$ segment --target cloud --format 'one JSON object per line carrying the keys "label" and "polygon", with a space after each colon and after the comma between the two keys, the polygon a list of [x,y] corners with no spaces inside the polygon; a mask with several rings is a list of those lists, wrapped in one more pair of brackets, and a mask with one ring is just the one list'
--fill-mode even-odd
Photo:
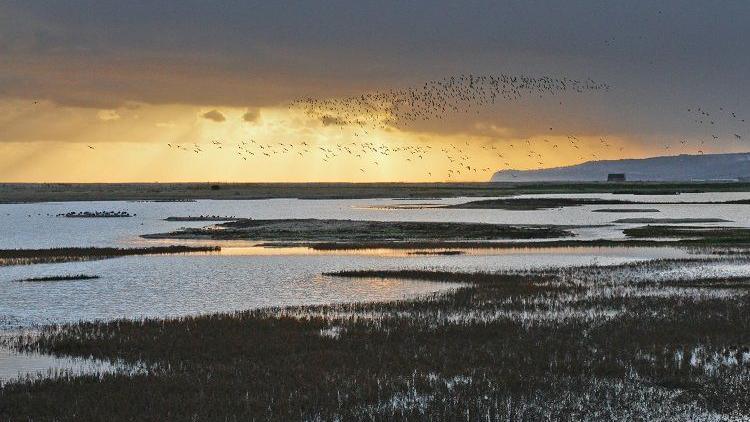
{"label": "cloud", "polygon": [[[556,5],[537,2],[505,2],[430,0],[391,3],[338,0],[300,3],[291,8],[284,2],[237,2],[217,8],[210,2],[194,0],[155,2],[82,1],[52,2],[32,0],[20,2],[0,2],[0,100],[45,101],[68,107],[120,110],[120,123],[132,120],[123,105],[132,102],[151,105],[232,108],[267,109],[285,106],[298,97],[320,98],[356,95],[373,90],[403,89],[429,80],[462,73],[500,73],[560,76],[609,82],[614,89],[605,95],[545,99],[531,105],[525,100],[454,115],[430,122],[417,122],[397,129],[444,134],[464,132],[493,135],[492,127],[473,126],[475,122],[488,121],[516,137],[554,133],[619,132],[705,137],[702,128],[695,129],[684,109],[699,104],[706,109],[731,109],[744,117],[750,115],[746,92],[750,63],[742,17],[750,15],[750,1],[722,2],[721,7],[696,0],[663,0],[657,7],[651,2],[616,2],[606,5],[597,0],[580,0]],[[334,117],[321,120],[326,127],[343,123]]]}
{"label": "cloud", "polygon": [[242,118],[244,122],[253,123],[259,120],[260,114],[259,110],[255,109],[251,110],[249,109],[243,114]]}
{"label": "cloud", "polygon": [[201,117],[216,122],[223,122],[227,119],[226,118],[222,113],[217,110],[213,109],[215,110],[212,110],[202,114]]}
{"label": "cloud", "polygon": [[118,110],[107,109],[105,110],[101,110],[96,114],[99,119],[104,121],[119,120],[121,117],[117,111]]}

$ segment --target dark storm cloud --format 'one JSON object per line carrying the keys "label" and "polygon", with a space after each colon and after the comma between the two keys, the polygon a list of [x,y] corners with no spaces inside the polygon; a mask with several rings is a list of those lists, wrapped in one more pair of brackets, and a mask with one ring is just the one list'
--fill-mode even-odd
{"label": "dark storm cloud", "polygon": [[223,122],[227,119],[226,118],[222,113],[217,110],[212,110],[202,114],[201,117],[216,122]]}
{"label": "dark storm cloud", "polygon": [[[0,4],[0,97],[48,98],[59,103],[108,108],[125,102],[209,104],[255,107],[283,103],[300,96],[352,95],[365,90],[401,87],[452,74],[506,72],[596,79],[614,86],[604,99],[565,99],[565,112],[554,108],[555,102],[536,105],[539,114],[566,119],[555,126],[576,126],[572,121],[581,117],[615,132],[690,132],[689,117],[681,111],[697,103],[709,108],[728,107],[748,113],[750,58],[745,44],[750,1],[645,1],[605,2],[598,0],[546,2],[526,0],[512,1],[466,1],[354,2],[350,1],[248,2],[208,2],[191,0],[154,2],[128,1],[7,2]],[[504,114],[487,112],[488,119],[529,114],[523,103]],[[462,130],[474,122],[457,120],[443,130]],[[425,130],[438,127],[427,122]]]}
{"label": "dark storm cloud", "polygon": [[248,110],[244,113],[242,117],[243,121],[250,123],[253,123],[259,120],[260,114],[258,110],[254,109],[252,110]]}

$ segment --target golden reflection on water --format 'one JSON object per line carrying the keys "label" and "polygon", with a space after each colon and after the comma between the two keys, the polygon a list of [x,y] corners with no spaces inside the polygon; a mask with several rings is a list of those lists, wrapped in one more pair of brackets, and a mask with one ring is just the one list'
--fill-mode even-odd
{"label": "golden reflection on water", "polygon": [[[422,249],[417,248],[403,249],[378,248],[362,249],[318,250],[304,246],[223,246],[220,252],[211,254],[216,254],[230,256],[274,256],[315,255],[358,256],[402,257],[458,256],[467,255],[481,256],[492,255],[587,255],[593,254],[606,256],[623,254],[634,248],[622,247],[537,247],[521,246],[510,248],[505,247],[499,248],[456,248]],[[639,247],[638,250],[646,251],[650,249],[661,250],[665,248],[649,248]]]}

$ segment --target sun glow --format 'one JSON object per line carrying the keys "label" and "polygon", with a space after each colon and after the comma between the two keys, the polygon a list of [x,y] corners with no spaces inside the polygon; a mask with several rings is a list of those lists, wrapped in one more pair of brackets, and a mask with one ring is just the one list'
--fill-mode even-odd
{"label": "sun glow", "polygon": [[482,135],[462,133],[432,133],[393,127],[386,124],[388,116],[383,114],[376,124],[341,124],[332,116],[313,115],[300,108],[270,107],[255,109],[242,108],[131,104],[115,109],[64,108],[51,103],[33,104],[14,102],[0,105],[0,111],[5,111],[0,127],[12,142],[0,143],[0,180],[10,182],[31,181],[35,182],[224,181],[332,182],[337,181],[369,182],[384,181],[487,181],[496,170],[548,168],[598,159],[619,158],[623,155],[644,156],[653,151],[636,148],[625,139],[613,136],[604,141],[601,137],[540,136],[520,137],[498,125],[477,126]]}

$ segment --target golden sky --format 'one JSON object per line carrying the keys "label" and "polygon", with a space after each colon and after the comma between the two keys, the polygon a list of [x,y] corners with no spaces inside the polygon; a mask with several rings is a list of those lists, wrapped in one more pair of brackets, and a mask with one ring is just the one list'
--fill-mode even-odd
{"label": "golden sky", "polygon": [[[17,141],[0,143],[0,180],[9,182],[196,181],[444,181],[453,180],[486,181],[494,171],[508,168],[521,169],[553,167],[597,159],[615,159],[625,156],[642,157],[661,153],[660,148],[640,148],[638,144],[621,137],[579,136],[573,144],[568,137],[554,134],[545,136],[514,137],[512,129],[478,124],[472,133],[436,133],[403,130],[395,128],[370,129],[366,136],[358,127],[328,125],[300,110],[284,108],[242,108],[131,104],[115,109],[61,107],[51,103],[16,102],[4,106],[1,124],[6,135]],[[461,174],[448,172],[458,166],[450,158],[460,158],[472,169],[460,168]],[[675,147],[674,153],[693,152],[695,145],[686,145],[681,150]],[[372,148],[388,151],[388,155],[376,152]]]}

